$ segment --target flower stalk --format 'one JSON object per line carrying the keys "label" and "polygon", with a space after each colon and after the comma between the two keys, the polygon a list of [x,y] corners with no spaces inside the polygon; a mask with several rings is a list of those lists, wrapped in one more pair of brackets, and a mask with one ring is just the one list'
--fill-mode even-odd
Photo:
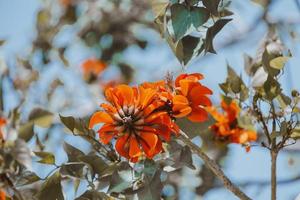
{"label": "flower stalk", "polygon": [[226,176],[222,170],[216,162],[210,158],[209,157],[205,152],[203,152],[201,148],[200,148],[190,140],[185,133],[181,130],[180,132],[180,136],[178,138],[188,146],[190,147],[191,151],[200,157],[203,161],[206,167],[208,167],[223,183],[225,188],[232,192],[232,193],[240,199],[243,200],[251,200],[251,198],[247,196],[244,192],[240,190],[240,188],[232,183],[230,179]]}

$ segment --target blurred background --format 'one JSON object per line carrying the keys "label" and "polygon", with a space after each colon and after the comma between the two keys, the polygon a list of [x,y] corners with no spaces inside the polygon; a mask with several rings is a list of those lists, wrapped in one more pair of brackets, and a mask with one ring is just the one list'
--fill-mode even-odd
{"label": "blurred background", "polygon": [[[218,105],[220,98],[220,90],[218,84],[224,81],[227,73],[226,68],[227,63],[243,76],[245,82],[251,84],[251,81],[244,72],[244,54],[255,56],[260,45],[267,32],[267,26],[261,15],[266,13],[268,21],[277,24],[281,40],[291,50],[293,57],[289,61],[282,79],[283,89],[288,92],[292,89],[300,89],[300,58],[300,4],[295,0],[275,0],[266,8],[249,0],[233,0],[229,7],[234,14],[233,19],[217,36],[214,42],[217,53],[202,55],[194,59],[185,68],[180,64],[168,45],[156,30],[153,21],[153,15],[149,1],[144,0],[16,0],[0,0],[0,40],[6,40],[0,48],[0,72],[7,75],[1,77],[3,86],[4,110],[7,114],[16,107],[21,108],[21,118],[25,119],[33,108],[41,107],[57,114],[56,123],[50,129],[36,128],[38,139],[47,144],[45,148],[56,152],[58,163],[66,161],[66,155],[60,153],[64,140],[83,150],[88,150],[88,145],[83,141],[65,133],[59,122],[58,114],[82,117],[91,114],[103,100],[103,91],[106,87],[120,83],[137,84],[147,81],[161,80],[169,73],[176,75],[183,71],[204,73],[205,77],[203,83],[214,91],[213,102]],[[220,150],[209,150],[212,156],[221,164],[227,175],[255,200],[264,200],[270,197],[270,161],[269,152],[259,147],[253,147],[248,154],[241,146],[232,144],[227,148]],[[173,177],[173,184],[165,186],[163,192],[166,197],[178,194],[179,199],[232,200],[237,199],[222,187],[202,165],[201,161],[195,157],[196,170],[184,168],[179,175]],[[278,200],[294,200],[300,192],[300,145],[297,144],[279,154],[278,165]],[[37,171],[39,176],[43,177],[52,169],[34,162],[32,166]],[[74,199],[73,187],[67,185],[64,189],[66,199]],[[78,193],[83,192],[86,185],[81,185]],[[37,139],[29,141],[34,147]]]}

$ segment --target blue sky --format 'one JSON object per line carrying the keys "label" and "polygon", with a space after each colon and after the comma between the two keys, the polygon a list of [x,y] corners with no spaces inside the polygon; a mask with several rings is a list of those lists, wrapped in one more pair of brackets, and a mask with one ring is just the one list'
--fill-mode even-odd
{"label": "blue sky", "polygon": [[[7,39],[6,43],[0,50],[0,59],[4,59],[8,64],[13,63],[12,60],[16,55],[26,55],[30,49],[29,46],[35,35],[35,16],[42,3],[37,0],[0,0],[0,39]],[[261,24],[253,34],[237,45],[231,46],[225,49],[220,49],[217,55],[208,55],[200,58],[196,58],[187,68],[187,72],[202,72],[206,77],[204,83],[214,90],[219,91],[218,84],[224,80],[226,76],[226,61],[232,66],[241,74],[243,70],[243,53],[254,55],[257,48],[266,31],[266,27]],[[179,72],[182,68],[165,42],[157,34],[152,31],[147,31],[146,35],[150,40],[151,45],[144,51],[136,47],[131,47],[124,53],[123,57],[135,66],[136,73],[135,80],[138,83],[147,80],[156,80],[162,78],[167,71],[172,71]],[[239,182],[251,180],[258,180],[262,181],[269,180],[270,163],[269,153],[261,148],[252,148],[251,153],[245,153],[244,149],[237,145],[230,145],[230,152],[224,164],[225,171],[234,181]],[[241,7],[243,0],[236,0],[233,4],[233,9],[235,13],[233,20],[216,39],[216,45],[217,49],[233,35],[236,35],[241,29],[246,28],[261,11],[259,6],[252,4],[247,7]],[[300,71],[299,67],[300,63],[300,48],[299,39],[292,43],[288,43],[289,48],[291,48],[294,56],[288,63],[286,71],[282,80],[284,89],[288,91],[291,87],[300,90],[300,84],[299,77]],[[300,173],[300,159],[299,155],[293,155],[285,153],[281,153],[278,162],[278,179],[292,178]],[[293,0],[277,0],[271,9],[270,16],[274,19],[300,19],[300,12],[296,7]],[[93,53],[79,46],[74,45],[67,55],[71,62],[72,68],[67,70],[67,74],[63,78],[69,81],[71,76],[78,76],[79,81],[78,68],[82,60]],[[298,181],[291,184],[279,185],[278,196],[278,200],[286,200],[293,199],[300,191],[300,185]],[[246,192],[255,199],[260,200],[268,199],[269,195],[269,185],[264,188],[259,188],[254,186],[247,188]],[[219,200],[220,198],[228,200],[235,199],[232,194],[222,189],[216,191],[212,191],[203,199],[208,200]],[[58,76],[61,72],[59,67],[60,63],[54,63],[51,68],[43,76],[45,81],[50,81],[50,76]],[[86,96],[89,91],[85,91],[81,81],[74,83],[72,82],[67,86],[69,91],[79,87],[78,95]],[[32,99],[30,105],[41,104],[39,95]],[[182,193],[184,197],[188,193],[189,189],[185,188]],[[34,88],[38,91],[45,89],[46,85],[42,84],[41,88]],[[289,165],[288,162],[291,158],[295,160],[294,165]],[[9,101],[14,101],[14,95],[9,95]],[[80,105],[85,104],[85,99],[76,103]],[[287,33],[283,31],[283,39],[288,38]],[[217,101],[219,97],[215,91],[214,100]],[[68,111],[71,115],[77,112],[75,111]],[[58,109],[54,104],[52,110]],[[66,41],[71,43],[72,37]],[[61,91],[58,95],[62,95],[65,91]],[[95,106],[99,104],[93,102]],[[71,142],[70,138],[66,138]]]}

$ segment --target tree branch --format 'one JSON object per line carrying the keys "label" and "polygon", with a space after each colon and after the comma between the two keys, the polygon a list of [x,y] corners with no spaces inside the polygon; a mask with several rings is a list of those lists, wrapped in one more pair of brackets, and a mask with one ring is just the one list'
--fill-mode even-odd
{"label": "tree branch", "polygon": [[229,178],[226,176],[222,170],[215,161],[209,158],[198,146],[193,143],[183,131],[180,131],[180,134],[179,139],[183,142],[188,146],[189,146],[193,153],[197,154],[204,162],[205,166],[209,168],[223,183],[225,187],[226,188],[242,200],[251,200],[251,198],[249,197],[235,185],[231,182]]}
{"label": "tree branch", "polygon": [[277,162],[277,158],[278,152],[276,151],[270,151],[271,155],[271,200],[276,200],[277,181],[276,170]]}

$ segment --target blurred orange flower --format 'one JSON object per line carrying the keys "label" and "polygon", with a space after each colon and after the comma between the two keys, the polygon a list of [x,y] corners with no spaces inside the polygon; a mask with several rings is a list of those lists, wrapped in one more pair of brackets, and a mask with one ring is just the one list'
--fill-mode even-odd
{"label": "blurred orange flower", "polygon": [[6,195],[5,190],[4,192],[1,188],[0,191],[0,200],[6,200]]}
{"label": "blurred orange flower", "polygon": [[105,144],[109,143],[112,138],[116,138],[115,148],[120,155],[128,159],[132,162],[137,162],[141,157],[146,156],[147,158],[151,158],[162,151],[162,142],[170,140],[171,133],[177,134],[179,131],[177,125],[172,120],[166,111],[163,109],[165,102],[161,101],[159,97],[158,89],[144,86],[135,87],[131,87],[127,85],[120,85],[113,88],[108,88],[105,92],[106,98],[109,102],[109,104],[100,104],[104,111],[99,111],[93,114],[91,118],[89,127],[92,128],[97,124],[103,123],[103,125],[98,131],[101,142]]}
{"label": "blurred orange flower", "polygon": [[106,69],[107,65],[106,63],[100,60],[93,58],[85,60],[82,64],[82,69],[85,80],[89,80],[95,78],[100,74]]}
{"label": "blurred orange flower", "polygon": [[208,114],[204,108],[211,105],[211,101],[207,96],[212,94],[212,91],[208,88],[202,85],[199,81],[205,77],[201,74],[195,73],[193,74],[182,74],[177,77],[175,81],[175,87],[176,91],[178,91],[176,95],[174,95],[172,100],[173,104],[173,110],[174,116],[178,118],[187,116],[190,121],[197,122],[202,122],[208,120]]}
{"label": "blurred orange flower", "polygon": [[2,117],[0,117],[0,141],[4,141],[4,135],[3,137],[2,127],[4,127],[7,123],[6,119]]}
{"label": "blurred orange flower", "polygon": [[228,141],[234,143],[242,144],[246,145],[250,142],[256,141],[257,139],[257,135],[255,131],[251,130],[246,130],[238,126],[238,121],[237,119],[240,113],[240,108],[236,102],[232,101],[228,104],[223,100],[222,99],[221,106],[224,111],[224,113],[220,113],[218,112],[216,107],[209,107],[206,109],[212,116],[216,121],[216,123],[210,127],[216,135],[217,138],[223,140]]}

